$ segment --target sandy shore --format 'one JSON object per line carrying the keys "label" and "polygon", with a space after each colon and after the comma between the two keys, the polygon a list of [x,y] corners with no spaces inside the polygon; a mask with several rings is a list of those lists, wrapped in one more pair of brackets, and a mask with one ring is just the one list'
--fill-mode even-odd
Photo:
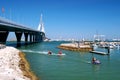
{"label": "sandy shore", "polygon": [[30,70],[30,66],[26,59],[25,60],[25,55],[20,51],[17,49],[13,47],[6,47],[1,49],[0,50],[0,80],[38,80],[38,79]]}

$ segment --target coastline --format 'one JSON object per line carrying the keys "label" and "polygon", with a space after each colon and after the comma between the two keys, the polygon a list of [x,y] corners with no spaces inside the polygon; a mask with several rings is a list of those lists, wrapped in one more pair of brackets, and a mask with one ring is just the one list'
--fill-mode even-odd
{"label": "coastline", "polygon": [[27,60],[26,61],[25,54],[23,52],[19,52],[19,55],[21,59],[19,62],[19,67],[22,71],[24,76],[25,76],[29,78],[31,79],[29,80],[39,80],[35,74],[30,70],[30,65]]}
{"label": "coastline", "polygon": [[4,48],[0,49],[0,79],[5,80],[38,80],[37,76],[30,70],[30,66],[28,62],[25,57],[25,54],[19,50],[13,47],[11,47],[5,46]]}

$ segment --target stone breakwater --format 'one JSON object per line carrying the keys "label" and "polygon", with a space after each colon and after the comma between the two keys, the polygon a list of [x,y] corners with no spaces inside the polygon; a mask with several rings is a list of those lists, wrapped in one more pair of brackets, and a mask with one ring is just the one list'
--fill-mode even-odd
{"label": "stone breakwater", "polygon": [[89,45],[79,45],[76,43],[68,43],[64,44],[60,44],[60,46],[58,46],[58,48],[67,50],[76,51],[92,51],[94,49]]}
{"label": "stone breakwater", "polygon": [[0,50],[0,80],[38,80],[38,78],[30,71],[30,67],[28,63],[25,58],[25,56],[22,52],[17,49],[13,47],[6,47],[8,46],[5,47],[1,49]]}

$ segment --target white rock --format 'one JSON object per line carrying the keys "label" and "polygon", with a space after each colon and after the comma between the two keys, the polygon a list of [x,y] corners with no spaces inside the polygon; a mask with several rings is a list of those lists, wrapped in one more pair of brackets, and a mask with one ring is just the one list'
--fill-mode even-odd
{"label": "white rock", "polygon": [[22,73],[22,72],[19,67],[19,63],[20,59],[19,54],[20,51],[15,48],[11,47],[5,47],[7,48],[0,49],[0,80],[31,80],[29,78],[25,77]]}

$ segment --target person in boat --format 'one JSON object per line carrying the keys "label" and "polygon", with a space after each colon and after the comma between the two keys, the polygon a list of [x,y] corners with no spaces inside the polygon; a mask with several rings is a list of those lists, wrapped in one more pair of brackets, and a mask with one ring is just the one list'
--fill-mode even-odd
{"label": "person in boat", "polygon": [[53,53],[50,51],[48,51],[48,54],[51,55]]}
{"label": "person in boat", "polygon": [[92,63],[93,63],[97,60],[96,59],[94,56],[92,59]]}
{"label": "person in boat", "polygon": [[60,56],[62,54],[62,50],[61,49],[58,53]]}
{"label": "person in boat", "polygon": [[98,60],[94,57],[92,59],[92,64],[100,64],[100,61]]}

